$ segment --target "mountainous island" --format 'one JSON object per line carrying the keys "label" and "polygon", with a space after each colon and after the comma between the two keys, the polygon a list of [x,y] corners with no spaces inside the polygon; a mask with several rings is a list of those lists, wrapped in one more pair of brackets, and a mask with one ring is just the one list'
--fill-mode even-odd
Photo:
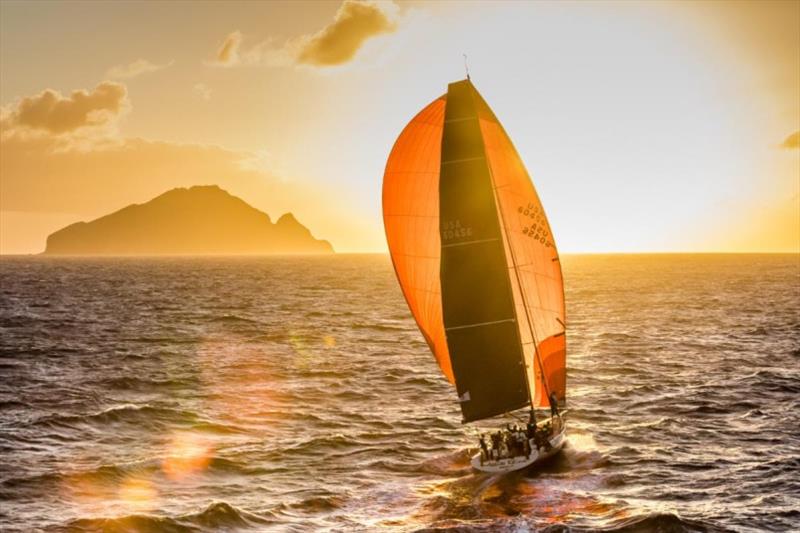
{"label": "mountainous island", "polygon": [[287,212],[273,224],[268,215],[216,186],[212,185],[173,189],[143,204],[134,204],[90,222],[78,222],[53,233],[48,238],[44,255],[162,255],[309,254],[334,253],[329,241],[315,239],[309,230]]}

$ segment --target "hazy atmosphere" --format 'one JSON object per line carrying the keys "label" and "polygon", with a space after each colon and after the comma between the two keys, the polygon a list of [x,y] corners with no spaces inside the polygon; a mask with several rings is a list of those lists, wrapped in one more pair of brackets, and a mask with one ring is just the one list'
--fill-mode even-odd
{"label": "hazy atmosphere", "polygon": [[134,203],[142,203],[174,187],[216,184],[276,219],[290,211],[318,238],[330,241],[339,252],[386,251],[380,214],[381,175],[391,145],[408,118],[446,89],[447,82],[464,77],[464,53],[473,81],[506,127],[532,175],[564,252],[725,251],[800,251],[800,5],[796,2],[566,2],[562,3],[354,2],[173,2],[4,2],[0,3],[0,102],[3,106],[0,169],[0,252],[6,254],[43,252],[47,235],[73,222],[95,218]]}
{"label": "hazy atmosphere", "polygon": [[241,531],[454,532],[752,533],[800,529],[800,1],[390,1],[0,1],[0,530],[157,533]]}

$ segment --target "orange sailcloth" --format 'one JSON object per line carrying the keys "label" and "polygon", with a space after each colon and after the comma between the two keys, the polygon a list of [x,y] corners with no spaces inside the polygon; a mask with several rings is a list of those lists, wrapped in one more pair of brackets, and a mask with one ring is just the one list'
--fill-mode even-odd
{"label": "orange sailcloth", "polygon": [[398,138],[387,161],[383,190],[383,213],[388,244],[398,280],[413,315],[446,378],[456,386],[465,422],[495,416],[524,406],[547,407],[552,394],[563,404],[566,396],[566,345],[564,292],[560,263],[552,232],[533,184],[507,133],[469,80],[464,80],[449,85],[447,94],[433,101],[411,120]]}
{"label": "orange sailcloth", "polygon": [[435,100],[414,117],[398,138],[387,161],[383,187],[383,213],[386,235],[395,270],[406,300],[419,327],[445,376],[452,384],[454,380],[443,326],[439,269],[440,248],[438,191],[441,144],[446,100],[444,96]]}

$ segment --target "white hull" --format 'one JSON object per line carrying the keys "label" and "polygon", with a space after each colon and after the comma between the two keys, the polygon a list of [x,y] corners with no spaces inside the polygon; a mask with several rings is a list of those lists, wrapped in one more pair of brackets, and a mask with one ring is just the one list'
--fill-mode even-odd
{"label": "white hull", "polygon": [[477,470],[488,473],[506,473],[526,468],[536,463],[544,460],[558,453],[566,442],[566,426],[564,425],[559,432],[549,440],[551,446],[551,450],[536,450],[532,438],[530,442],[532,451],[529,456],[520,456],[494,460],[490,460],[481,462],[481,453],[479,452],[471,458],[471,465]]}

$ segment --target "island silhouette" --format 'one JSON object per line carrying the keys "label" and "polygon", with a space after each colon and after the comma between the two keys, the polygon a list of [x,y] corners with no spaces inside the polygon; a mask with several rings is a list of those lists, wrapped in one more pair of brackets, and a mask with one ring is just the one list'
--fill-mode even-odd
{"label": "island silhouette", "polygon": [[274,224],[268,215],[215,185],[172,189],[143,204],[134,204],[89,222],[77,222],[48,235],[45,255],[214,255],[271,254],[310,254],[333,253],[333,248],[329,242],[317,239],[290,213],[285,213]]}

